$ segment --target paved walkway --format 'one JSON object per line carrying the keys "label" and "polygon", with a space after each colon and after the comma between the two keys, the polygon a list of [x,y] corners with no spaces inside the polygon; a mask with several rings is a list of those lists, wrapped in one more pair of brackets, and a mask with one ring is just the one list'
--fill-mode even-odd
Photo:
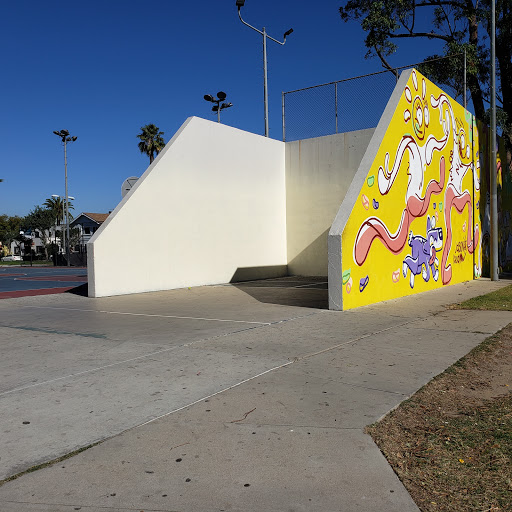
{"label": "paved walkway", "polygon": [[370,438],[362,432],[366,425],[375,421],[471,349],[512,320],[511,313],[446,310],[445,305],[487,292],[510,283],[480,280],[341,313],[312,308],[277,305],[256,300],[248,289],[226,286],[97,299],[65,294],[0,301],[0,425],[0,479],[98,440],[104,442],[56,465],[33,472],[0,486],[1,512],[136,511],[320,511],[405,512],[418,510]]}

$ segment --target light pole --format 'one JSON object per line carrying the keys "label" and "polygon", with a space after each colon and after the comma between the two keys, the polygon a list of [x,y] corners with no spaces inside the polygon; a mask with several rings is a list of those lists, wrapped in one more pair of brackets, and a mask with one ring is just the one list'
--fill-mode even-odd
{"label": "light pole", "polygon": [[204,95],[204,99],[209,102],[216,103],[212,108],[212,112],[217,112],[217,119],[220,124],[220,111],[233,106],[232,103],[225,103],[219,104],[226,99],[226,93],[220,90],[217,94],[217,98],[215,98],[211,95],[208,94]]}
{"label": "light pole", "polygon": [[[20,237],[20,241],[19,245],[20,255],[21,259],[20,266],[23,266],[23,258],[21,250],[21,243],[23,243],[24,250],[25,254],[26,253],[25,248],[25,243],[24,238],[25,240],[25,234],[23,230],[20,230],[19,233]],[[23,242],[22,241],[23,238]]]}
{"label": "light pole", "polygon": [[[30,258],[30,265],[32,268],[33,264],[33,261],[32,246],[34,242],[34,232],[33,228],[30,228],[30,240],[29,244]],[[26,233],[22,230],[20,230],[19,233],[21,238],[23,238],[24,252],[26,256],[26,239],[27,241]],[[21,254],[21,240],[20,242],[20,256]]]}
{"label": "light pole", "polygon": [[495,0],[491,0],[491,73],[490,96],[491,117],[490,130],[490,142],[491,146],[490,157],[490,220],[491,224],[490,239],[491,244],[490,249],[490,274],[491,280],[495,281],[499,280],[498,236],[498,218],[497,195],[497,166],[496,143],[496,68],[495,35],[496,31],[495,24]]}
{"label": "light pole", "polygon": [[63,143],[64,147],[64,153],[65,175],[65,207],[66,229],[66,254],[67,266],[70,266],[69,253],[69,218],[68,195],[68,190],[67,167],[67,142],[75,142],[77,139],[76,135],[71,137],[68,130],[61,130],[59,131],[54,131],[53,133],[60,137]]}
{"label": "light pole", "polygon": [[268,102],[267,79],[267,62],[266,39],[268,38],[277,43],[281,45],[285,44],[287,36],[293,32],[293,29],[290,29],[284,33],[284,38],[283,42],[278,41],[267,34],[264,26],[261,31],[244,21],[241,16],[241,7],[243,7],[245,3],[245,0],[236,0],[236,4],[238,9],[238,15],[241,22],[245,25],[257,32],[263,36],[263,56],[264,78],[264,112],[265,132],[265,136],[269,138],[268,119]]}
{"label": "light pole", "polygon": [[[63,244],[61,240],[61,244],[63,247],[68,247],[69,249],[69,244],[66,244],[66,240],[69,240],[69,230],[68,228],[67,238],[62,230],[61,235],[64,242]],[[58,198],[65,201],[65,197],[61,196],[57,194],[52,194],[51,197],[56,198]],[[75,197],[67,195],[68,201],[68,216],[69,214],[69,200],[75,201]],[[66,223],[66,212],[64,209],[63,214],[62,222]],[[55,244],[56,242],[56,231],[55,229]],[[67,226],[69,226],[69,224],[67,221]],[[60,224],[60,218],[59,220],[58,218],[59,222]]]}

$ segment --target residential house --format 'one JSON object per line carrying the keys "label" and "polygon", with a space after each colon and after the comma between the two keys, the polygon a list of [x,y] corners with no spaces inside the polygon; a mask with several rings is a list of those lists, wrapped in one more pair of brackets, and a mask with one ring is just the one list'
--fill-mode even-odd
{"label": "residential house", "polygon": [[70,224],[70,228],[79,228],[79,238],[77,243],[74,248],[76,252],[86,253],[86,244],[104,221],[106,220],[110,212],[108,213],[86,213],[84,212],[77,216]]}

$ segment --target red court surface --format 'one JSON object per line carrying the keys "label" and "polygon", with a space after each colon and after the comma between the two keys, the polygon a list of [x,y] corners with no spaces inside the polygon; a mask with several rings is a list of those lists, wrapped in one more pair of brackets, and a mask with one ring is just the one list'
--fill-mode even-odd
{"label": "red court surface", "polygon": [[[62,293],[72,290],[87,283],[87,269],[84,267],[37,267],[15,266],[0,267],[0,299],[5,299],[29,296],[44,295]],[[64,283],[70,283],[65,286]]]}

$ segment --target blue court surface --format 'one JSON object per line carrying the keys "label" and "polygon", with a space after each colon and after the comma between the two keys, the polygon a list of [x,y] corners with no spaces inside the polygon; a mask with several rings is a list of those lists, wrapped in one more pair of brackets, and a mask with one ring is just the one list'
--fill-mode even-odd
{"label": "blue court surface", "polygon": [[34,295],[40,295],[62,293],[87,283],[87,269],[84,267],[41,267],[21,265],[0,267],[0,299],[10,298]]}

